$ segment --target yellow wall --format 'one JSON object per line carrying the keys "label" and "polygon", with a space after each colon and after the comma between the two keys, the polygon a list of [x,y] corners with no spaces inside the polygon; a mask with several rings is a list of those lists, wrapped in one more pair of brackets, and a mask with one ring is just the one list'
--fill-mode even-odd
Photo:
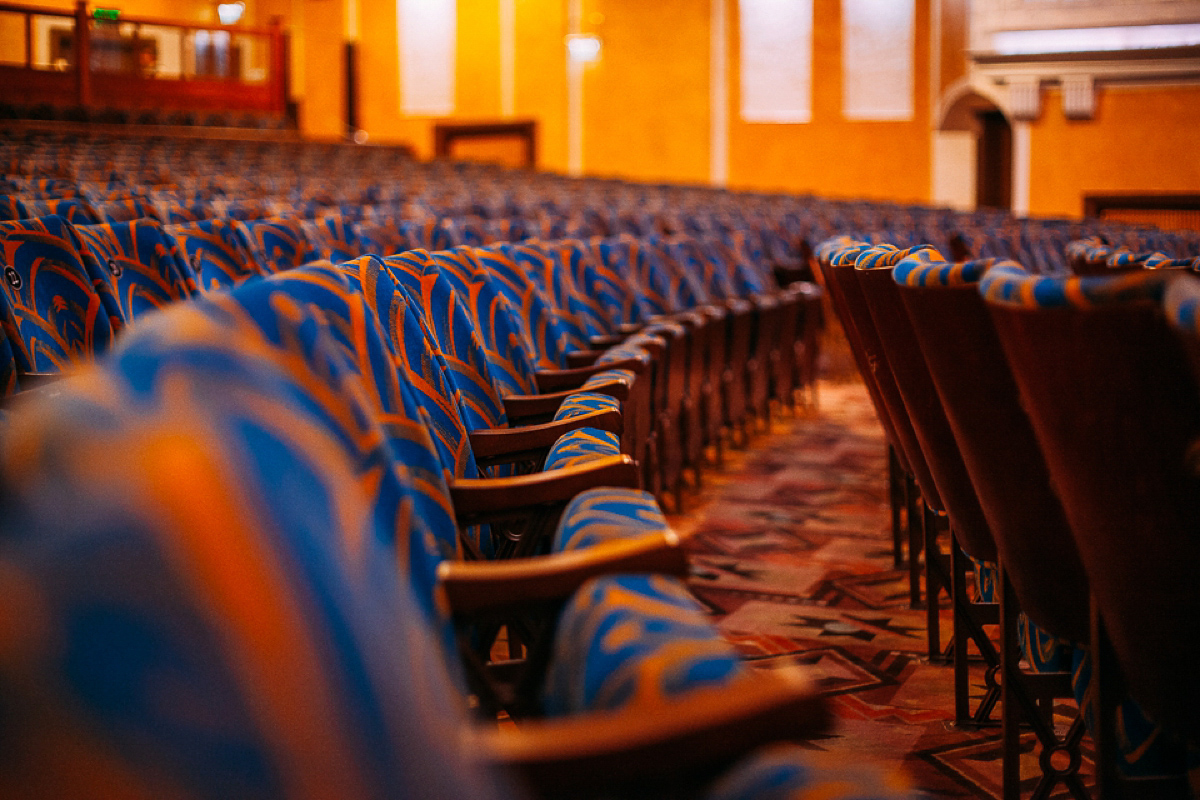
{"label": "yellow wall", "polygon": [[515,94],[515,113],[518,118],[536,119],[538,126],[538,166],[543,169],[566,173],[568,164],[567,127],[567,66],[564,39],[567,33],[566,2],[551,2],[547,0],[516,0]]}
{"label": "yellow wall", "polygon": [[587,173],[613,175],[644,180],[707,181],[709,168],[709,0],[659,0],[653,4],[636,0],[591,0],[585,4],[583,29],[599,33],[604,47],[601,60],[586,68],[584,86],[584,168]]}
{"label": "yellow wall", "polygon": [[[928,77],[929,69],[928,2],[918,2],[914,38],[914,116],[911,121],[883,122],[846,121],[842,115],[841,19],[839,0],[814,0],[812,122],[803,125],[747,124],[731,114],[730,155],[730,185],[736,187],[817,192],[831,196],[916,201],[928,200],[930,165]],[[730,90],[733,110],[739,108],[737,66],[738,37],[736,13],[731,15],[729,51],[734,54]]]}
{"label": "yellow wall", "polygon": [[1081,216],[1083,195],[1126,192],[1200,191],[1200,160],[1195,147],[1196,131],[1200,129],[1200,86],[1164,88],[1098,88],[1095,119],[1091,121],[1070,121],[1063,116],[1061,91],[1055,90],[1044,93],[1041,118],[1032,125],[1030,210],[1032,214]]}

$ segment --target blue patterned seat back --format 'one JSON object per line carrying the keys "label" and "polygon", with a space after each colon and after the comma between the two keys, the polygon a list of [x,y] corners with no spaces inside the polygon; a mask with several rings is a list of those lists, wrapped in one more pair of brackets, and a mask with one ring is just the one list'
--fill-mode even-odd
{"label": "blue patterned seat back", "polygon": [[453,286],[426,251],[418,250],[383,259],[395,280],[404,287],[416,302],[416,310],[422,315],[436,342],[439,351],[446,364],[458,398],[460,410],[468,430],[505,428],[508,424],[499,386],[493,377],[487,353],[472,321]]}
{"label": "blue patterned seat back", "polygon": [[554,308],[532,280],[513,261],[504,251],[504,244],[474,250],[476,262],[483,269],[483,274],[508,301],[516,313],[515,318],[522,324],[526,338],[536,356],[536,365],[540,368],[557,369],[566,367],[566,352],[581,348],[583,344],[578,332],[563,324]]}
{"label": "blue patterned seat back", "polygon": [[445,363],[403,288],[379,259],[367,256],[339,265],[348,274],[352,286],[359,287],[389,336],[401,373],[415,393],[447,478],[478,477],[479,473],[471,451],[466,427],[460,415],[452,384]]}
{"label": "blue patterned seat back", "polygon": [[358,227],[354,221],[340,214],[329,214],[318,219],[302,221],[302,226],[310,243],[321,258],[335,262],[350,260],[364,254],[367,249],[359,236]]}
{"label": "blue patterned seat back", "polygon": [[148,218],[163,221],[154,205],[146,198],[134,196],[126,196],[119,198],[92,202],[92,206],[100,220],[105,223],[116,223]]}
{"label": "blue patterned seat back", "polygon": [[[437,564],[458,554],[456,524],[439,460],[411,386],[401,380],[394,351],[371,306],[347,273],[336,267],[311,265],[258,280],[248,281],[228,295],[213,296],[212,303],[232,314],[244,314],[279,348],[301,349],[286,340],[299,320],[311,315],[327,329],[328,346],[334,349],[342,375],[330,378],[328,387],[315,386],[312,399],[333,428],[346,432],[348,445],[357,442],[362,451],[355,460],[365,486],[369,486],[379,534],[394,548],[420,603],[433,620],[438,618],[433,600]],[[419,531],[403,523],[410,514],[424,522]],[[401,538],[410,529],[414,537]]]}
{"label": "blue patterned seat back", "polygon": [[319,259],[320,255],[309,242],[299,219],[287,218],[272,218],[244,220],[238,223],[243,229],[254,253],[264,271],[272,273],[288,270]]}
{"label": "blue patterned seat back", "polygon": [[359,223],[359,234],[364,254],[368,253],[383,256],[399,254],[411,248],[407,237],[398,228],[395,220],[375,218],[377,219],[365,220]]}
{"label": "blue patterned seat back", "polygon": [[4,221],[24,219],[30,217],[25,205],[20,198],[12,194],[0,194],[0,221]]}
{"label": "blue patterned seat back", "polygon": [[667,278],[669,289],[668,296],[681,310],[711,303],[714,299],[704,284],[702,274],[696,269],[688,266],[690,258],[686,249],[682,246],[683,238],[676,236],[665,238],[652,236],[647,238],[646,243],[655,255]]}
{"label": "blue patterned seat back", "polygon": [[[93,796],[101,784],[140,796],[212,798],[379,797],[498,797],[493,780],[454,755],[465,714],[443,656],[380,536],[355,463],[360,454],[310,412],[310,395],[327,377],[297,369],[296,351],[275,349],[231,314],[188,303],[139,326],[107,363],[63,384],[57,397],[25,410],[1,453],[0,572],[6,615],[30,624],[4,626],[0,636],[0,669],[6,688],[0,735],[6,743],[6,792],[16,796]],[[309,319],[284,338],[312,340]]]}
{"label": "blue patterned seat back", "polygon": [[80,197],[68,197],[64,198],[53,198],[33,199],[25,201],[26,210],[29,218],[38,218],[51,215],[57,215],[66,219],[73,224],[95,224],[101,221],[99,216],[86,200]]}
{"label": "blue patterned seat back", "polygon": [[171,303],[190,298],[197,292],[195,274],[187,260],[182,257],[175,239],[165,233],[161,224],[155,219],[139,219],[125,222],[76,227],[84,246],[82,253],[85,265],[94,283],[101,292],[102,299],[115,298],[117,306],[109,310],[129,324],[149,312]]}
{"label": "blue patterned seat back", "polygon": [[464,247],[431,253],[431,257],[441,273],[449,280],[464,303],[485,348],[494,377],[503,396],[538,393],[535,375],[536,351],[525,327],[506,297],[498,290],[476,258],[476,250]]}
{"label": "blue patterned seat back", "polygon": [[190,265],[197,278],[198,288],[206,292],[232,287],[255,275],[264,274],[242,227],[231,220],[216,218],[166,226],[165,231],[174,238],[179,247],[181,257]]}
{"label": "blue patterned seat back", "polygon": [[91,280],[84,264],[78,235],[65,219],[56,216],[0,223],[0,257],[6,306],[2,324],[20,372],[60,372],[72,363],[89,360],[109,347],[115,332],[122,324],[121,318],[112,316]]}
{"label": "blue patterned seat back", "polygon": [[[599,309],[604,311],[610,332],[616,331],[617,326],[643,324],[649,316],[658,313],[665,313],[665,305],[646,296],[630,265],[631,248],[620,240],[605,240],[598,237],[585,245],[578,240],[567,240],[572,248],[587,247],[587,257],[580,257],[581,273],[577,280],[577,284]],[[650,310],[655,307],[663,310]],[[639,246],[634,238],[635,247]]]}
{"label": "blue patterned seat back", "polygon": [[575,349],[587,349],[587,337],[603,335],[612,331],[613,325],[605,321],[604,311],[593,305],[594,300],[578,287],[573,270],[582,271],[581,252],[536,239],[521,243],[500,245],[502,249],[533,283],[555,313],[560,325],[569,331]]}

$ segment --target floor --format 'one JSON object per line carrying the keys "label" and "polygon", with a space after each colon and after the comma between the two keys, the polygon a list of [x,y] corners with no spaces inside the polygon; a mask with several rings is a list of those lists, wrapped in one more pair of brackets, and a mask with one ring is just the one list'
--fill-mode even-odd
{"label": "floor", "polygon": [[[811,744],[816,748],[902,764],[916,788],[932,797],[1000,797],[999,727],[965,730],[953,725],[952,668],[927,661],[924,611],[908,609],[907,571],[893,568],[884,438],[864,387],[844,366],[819,385],[819,407],[774,421],[771,435],[758,434],[747,449],[728,453],[723,468],[705,471],[703,490],[690,492],[685,512],[671,521],[688,539],[694,568],[690,586],[748,660],[765,665],[783,661],[803,663],[818,671],[838,722],[834,732]],[[1032,734],[1026,736],[1022,772],[1026,797],[1039,773]],[[983,667],[972,668],[973,693],[983,692]],[[948,607],[941,612],[943,642],[949,641],[951,619]]]}

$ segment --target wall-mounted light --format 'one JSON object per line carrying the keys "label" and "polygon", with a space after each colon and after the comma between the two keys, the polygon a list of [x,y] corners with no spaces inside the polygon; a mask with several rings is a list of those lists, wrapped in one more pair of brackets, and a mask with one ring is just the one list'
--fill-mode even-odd
{"label": "wall-mounted light", "polygon": [[234,2],[232,3],[219,3],[217,6],[217,11],[220,24],[225,25],[233,25],[240,21],[245,11],[246,6],[245,2]]}
{"label": "wall-mounted light", "polygon": [[569,58],[573,61],[584,63],[597,61],[601,58],[602,44],[601,39],[593,34],[571,34],[566,37],[566,42]]}

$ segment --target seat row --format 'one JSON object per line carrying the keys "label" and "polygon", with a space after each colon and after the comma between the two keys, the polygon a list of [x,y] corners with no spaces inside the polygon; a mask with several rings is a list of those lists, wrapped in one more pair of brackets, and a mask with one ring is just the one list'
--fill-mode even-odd
{"label": "seat row", "polygon": [[[394,248],[382,246],[353,222],[336,216],[321,219],[207,220],[165,227],[150,218],[103,225],[75,225],[56,216],[0,223],[0,236],[6,243],[5,328],[11,353],[3,378],[9,393],[107,347],[116,333],[148,311],[177,300],[235,285],[249,276],[279,272],[319,258],[343,261],[363,252],[407,251],[392,258],[417,280],[453,282],[438,290],[457,311],[436,317],[442,328],[438,345],[454,365],[468,342],[487,355],[455,371],[468,376],[456,390],[471,393],[478,384],[500,397],[574,388],[601,371],[622,386],[608,386],[633,410],[623,448],[644,465],[644,482],[658,493],[680,496],[686,468],[697,478],[706,446],[720,446],[729,431],[745,438],[747,419],[769,420],[772,399],[794,407],[797,386],[814,386],[820,299],[813,286],[803,283],[771,292],[766,276],[751,268],[749,260],[717,242],[682,236],[638,240],[629,236],[583,241],[500,243],[481,248],[461,246],[445,251],[411,250],[422,243],[414,229],[398,231]],[[532,406],[513,399],[510,415],[547,422],[557,410],[545,400]],[[627,397],[631,374],[611,375],[613,368],[647,371],[640,390]],[[447,319],[465,328],[456,334]],[[615,348],[640,345],[638,352]]]}
{"label": "seat row", "polygon": [[[753,672],[739,660],[683,585],[680,546],[651,495],[633,488],[632,459],[591,445],[614,443],[602,429],[580,428],[574,446],[557,439],[539,473],[480,477],[475,455],[501,452],[464,429],[485,395],[449,388],[488,356],[441,346],[438,312],[469,313],[440,293],[471,272],[434,267],[456,254],[415,253],[304,265],[142,315],[108,350],[46,391],[19,395],[0,452],[0,590],[6,599],[0,633],[0,684],[3,688],[1,786],[13,796],[89,796],[102,785],[134,796],[353,797],[695,796],[750,799],[811,790],[832,796],[889,798],[903,791],[880,771],[864,765],[826,766],[792,749],[755,752],[762,745],[812,735],[826,723],[814,684],[802,672]],[[520,724],[496,729],[501,712]]]}
{"label": "seat row", "polygon": [[[1194,614],[1200,596],[1189,576],[1195,562],[1194,465],[1188,454],[1200,425],[1200,390],[1187,353],[1200,351],[1193,322],[1200,282],[1183,270],[1148,269],[1100,277],[1033,276],[1014,262],[991,259],[949,263],[933,248],[896,249],[841,238],[825,242],[818,253],[822,271],[901,472],[919,499],[906,504],[912,564],[924,549],[931,657],[939,656],[937,598],[943,589],[953,601],[956,717],[961,725],[987,724],[998,701],[1002,711],[1005,797],[1021,797],[1020,736],[1031,728],[1041,746],[1036,797],[1046,796],[1060,784],[1081,800],[1088,796],[1080,771],[1085,727],[1095,739],[1101,796],[1115,796],[1153,781],[1166,796],[1189,797],[1185,773],[1197,761],[1196,694],[1187,672],[1198,666]],[[973,642],[986,663],[986,693],[972,712],[968,690],[968,642]],[[1075,697],[1079,712],[1065,731],[1053,721],[1054,698]],[[936,534],[950,530],[950,557],[944,555]],[[987,631],[999,625],[999,648]],[[977,579],[974,593],[966,585],[971,570]],[[913,600],[922,600],[914,571]]]}

